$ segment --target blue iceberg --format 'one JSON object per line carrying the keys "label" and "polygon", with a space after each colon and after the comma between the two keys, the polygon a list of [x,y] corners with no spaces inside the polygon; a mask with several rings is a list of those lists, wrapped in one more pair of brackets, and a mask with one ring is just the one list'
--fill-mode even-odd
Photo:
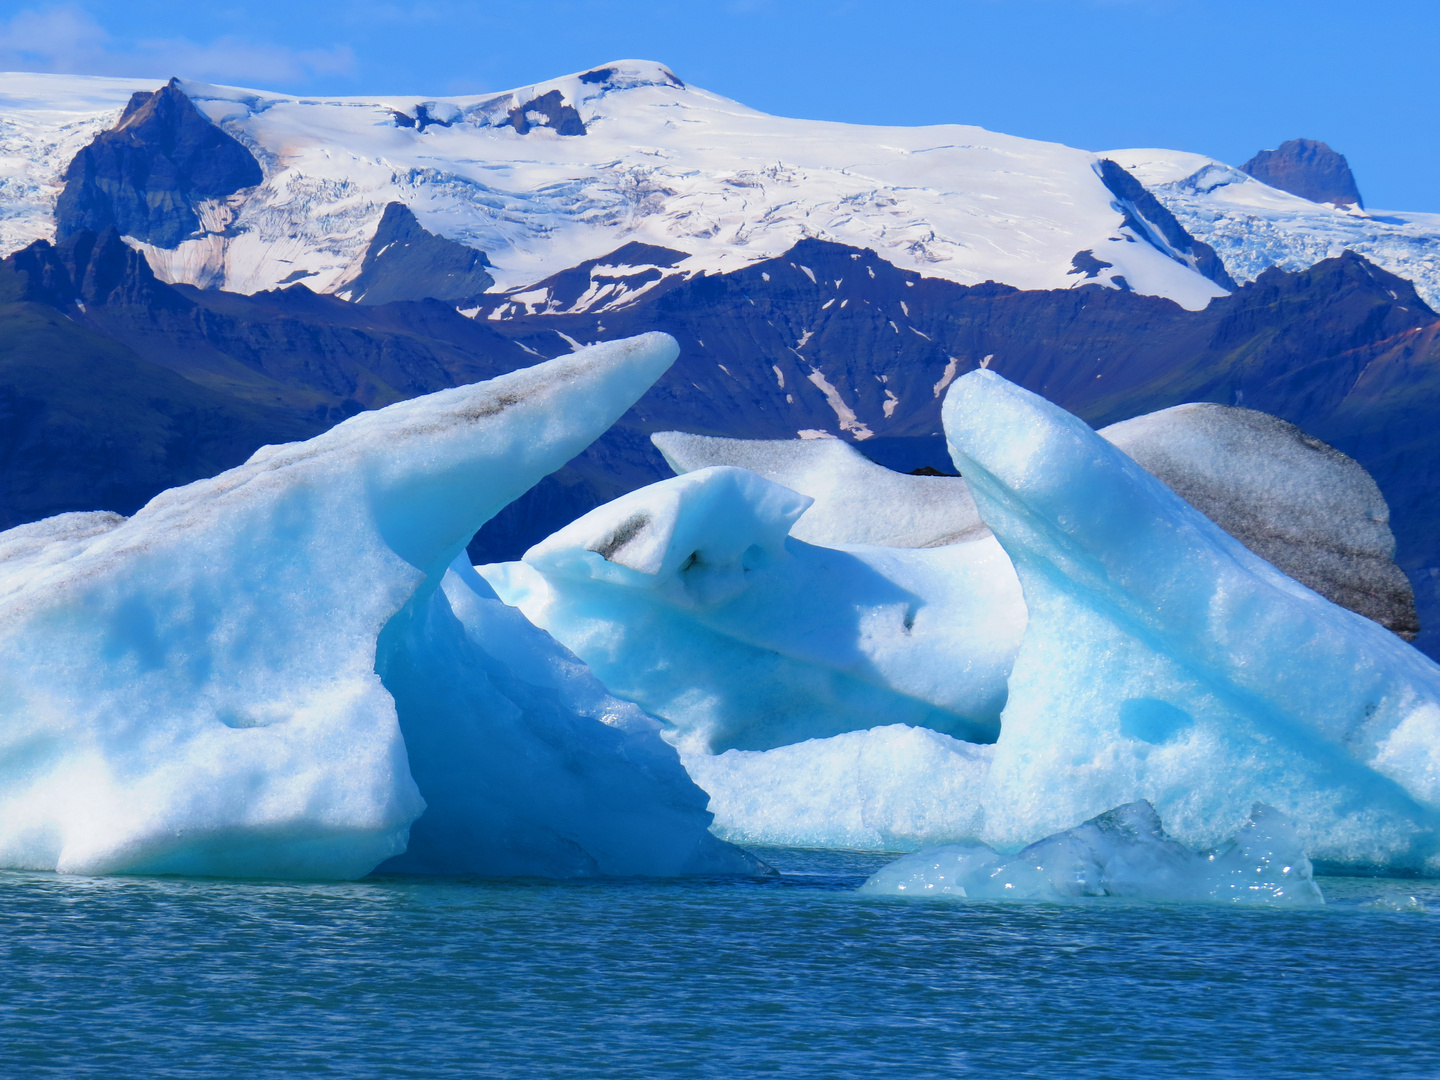
{"label": "blue iceberg", "polygon": [[348,878],[377,867],[442,873],[625,874],[750,869],[753,861],[709,835],[705,800],[648,718],[610,696],[543,634],[517,624],[468,569],[450,567],[481,523],[599,436],[671,365],[677,350],[672,338],[655,334],[585,349],[529,369],[356,416],[309,442],[263,448],[240,468],[160,495],[128,520],[109,514],[67,515],[0,534],[0,867],[67,871]]}
{"label": "blue iceberg", "polygon": [[973,741],[994,741],[1005,696],[1006,679],[1026,621],[1023,600],[1003,551],[993,538],[932,549],[810,545],[789,534],[811,500],[745,469],[719,465],[661,481],[598,508],[528,550],[522,562],[477,567],[500,596],[579,655],[608,688],[672,724],[677,744],[688,753],[765,749],[901,722]]}
{"label": "blue iceberg", "polygon": [[987,370],[958,379],[943,406],[947,440],[983,516],[1009,555],[1022,584],[1030,617],[1009,682],[1009,695],[984,788],[984,842],[1009,851],[1120,805],[1143,799],[1153,804],[1171,835],[1191,848],[1214,848],[1245,821],[1253,803],[1266,803],[1293,820],[1302,845],[1316,861],[1337,869],[1387,869],[1440,875],[1440,667],[1380,625],[1330,602],[1254,555],[1080,420]]}
{"label": "blue iceberg", "polygon": [[1010,857],[981,844],[936,847],[903,857],[881,869],[861,886],[861,893],[915,898],[938,897],[1009,901],[1068,901],[1104,897],[1157,901],[1207,901],[1312,907],[1324,903],[1313,877],[1313,869],[1289,821],[1273,809],[1258,803],[1236,835],[1213,851],[1193,851],[1167,836],[1152,805],[1142,800],[1112,809],[1074,828],[1038,841]]}

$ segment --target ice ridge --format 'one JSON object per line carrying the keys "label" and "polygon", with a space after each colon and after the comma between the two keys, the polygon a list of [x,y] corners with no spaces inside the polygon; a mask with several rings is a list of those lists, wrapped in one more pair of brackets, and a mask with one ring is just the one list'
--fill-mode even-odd
{"label": "ice ridge", "polygon": [[[673,338],[655,334],[596,346],[526,369],[356,416],[309,442],[263,447],[241,468],[161,494],[132,517],[71,514],[0,536],[0,866],[85,873],[129,872],[279,877],[355,877],[404,852],[413,827],[418,850],[402,869],[538,874],[671,872],[744,866],[744,857],[709,836],[702,798],[649,721],[601,692],[577,664],[530,634],[523,658],[501,659],[518,630],[452,564],[480,523],[598,436],[642,394],[677,355]],[[555,777],[557,754],[567,762],[541,805],[523,800],[525,758],[534,757]],[[510,787],[480,781],[508,771]]]}

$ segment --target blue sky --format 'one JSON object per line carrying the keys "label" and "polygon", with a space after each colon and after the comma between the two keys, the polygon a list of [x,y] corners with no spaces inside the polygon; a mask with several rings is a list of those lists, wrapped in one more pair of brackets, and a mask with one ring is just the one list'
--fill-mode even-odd
{"label": "blue sky", "polygon": [[1092,149],[1161,146],[1197,151],[1239,164],[1257,150],[1296,136],[1324,139],[1349,157],[1368,206],[1440,212],[1440,0],[966,0],[551,0],[547,2],[470,0],[204,3],[169,0],[86,0],[63,4],[9,0],[0,5],[0,69],[188,77],[294,92],[444,94],[507,89],[627,56],[664,61],[688,81],[771,113],[883,125],[961,122]]}

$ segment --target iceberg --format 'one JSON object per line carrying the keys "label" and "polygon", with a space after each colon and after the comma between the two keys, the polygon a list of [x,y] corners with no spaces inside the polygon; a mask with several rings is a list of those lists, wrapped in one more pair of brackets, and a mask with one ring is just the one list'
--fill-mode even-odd
{"label": "iceberg", "polygon": [[[1376,483],[1359,463],[1289,423],[1255,410],[1198,402],[1161,410],[1102,428],[1098,433],[1255,553],[1330,600],[1370,618],[1412,640],[1419,628],[1411,584],[1396,563],[1388,507]],[[667,431],[652,435],[653,442],[677,474],[719,464],[747,468],[815,500],[790,535],[825,547],[857,543],[922,548],[980,538],[989,534],[963,477],[903,475],[882,467],[839,439],[795,440],[740,440]]]}
{"label": "iceberg", "polygon": [[874,850],[903,851],[980,836],[985,811],[981,800],[994,746],[963,741],[926,728],[892,724],[760,751],[728,750],[722,753],[684,752],[681,760],[692,778],[709,794],[715,833],[733,842]]}
{"label": "iceberg", "polygon": [[427,603],[400,614],[381,633],[376,666],[394,699],[413,778],[428,805],[411,827],[406,850],[380,865],[380,872],[544,877],[667,876],[695,873],[752,873],[764,869],[756,860],[710,834],[706,795],[687,778],[674,749],[661,739],[661,724],[631,703],[613,697],[574,655],[498,598],[461,555]]}
{"label": "iceberg", "polygon": [[995,901],[1073,901],[1083,898],[1112,897],[1157,901],[1207,901],[1295,906],[1323,905],[1322,893],[1314,881],[1312,867],[1290,823],[1275,810],[1258,803],[1238,833],[1215,851],[1195,852],[1167,836],[1152,805],[1142,800],[1107,811],[1070,830],[1045,838],[1008,857],[984,845],[949,845],[911,854],[881,869],[860,887],[862,894],[961,898]]}
{"label": "iceberg", "polygon": [[674,739],[686,752],[759,751],[885,724],[909,724],[973,741],[994,741],[1007,679],[1026,619],[1018,583],[994,538],[924,550],[860,546],[828,548],[797,541],[789,531],[812,500],[739,467],[716,466],[660,481],[594,510],[528,550],[522,561],[477,567],[499,596],[578,655],[610,690],[674,725]]}
{"label": "iceberg", "polygon": [[742,467],[814,500],[789,533],[793,538],[821,546],[859,544],[913,548],[934,547],[986,537],[989,533],[962,478],[897,473],[868,459],[849,443],[839,439],[747,440],[665,431],[652,434],[650,439],[677,475],[719,465]]}
{"label": "iceberg", "polygon": [[1411,640],[1419,630],[1412,587],[1394,559],[1396,547],[1388,506],[1376,482],[1360,463],[1285,421],[1257,410],[1196,402],[1161,410],[1102,428],[1099,434],[1254,553],[1331,601],[1374,620]]}
{"label": "iceberg", "polygon": [[944,404],[944,421],[951,452],[981,512],[1019,574],[1029,615],[983,794],[985,843],[1009,851],[1124,803],[1149,800],[1175,839],[1194,848],[1212,848],[1232,833],[1259,801],[1290,817],[1309,856],[1331,868],[1440,873],[1440,667],[1384,628],[1328,601],[1249,551],[1080,420],[986,369],[957,379]]}
{"label": "iceberg", "polygon": [[243,467],[161,494],[128,520],[109,514],[71,514],[0,534],[0,866],[91,874],[124,872],[350,879],[376,867],[446,873],[662,873],[753,868],[753,861],[709,835],[704,799],[647,717],[610,697],[556,644],[521,626],[456,559],[481,523],[606,430],[672,362],[678,349],[667,335],[653,334],[581,350],[535,367],[362,414],[307,442],[261,448]]}

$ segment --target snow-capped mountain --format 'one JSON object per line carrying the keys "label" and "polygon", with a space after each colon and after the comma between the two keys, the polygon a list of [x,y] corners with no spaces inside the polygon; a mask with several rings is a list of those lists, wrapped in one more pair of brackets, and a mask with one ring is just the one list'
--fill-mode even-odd
{"label": "snow-capped mountain", "polygon": [[[661,281],[726,271],[776,256],[801,239],[817,238],[873,250],[897,266],[966,285],[991,280],[1029,290],[1099,283],[1169,298],[1194,311],[1231,286],[1224,276],[1202,272],[1203,253],[1165,238],[1178,232],[1213,248],[1234,282],[1249,281],[1269,265],[1298,270],[1350,249],[1415,282],[1422,296],[1440,303],[1440,216],[1373,212],[1308,202],[1204,156],[1164,150],[1126,150],[1099,154],[964,126],[874,127],[774,117],[687,84],[660,63],[622,61],[500,94],[443,99],[302,97],[176,81],[185,98],[255,157],[263,181],[219,197],[196,197],[187,239],[131,236],[164,280],[250,293],[301,280],[314,291],[350,294],[390,203],[408,205],[424,229],[488,256],[492,291],[511,297],[471,307],[490,316],[558,309],[558,294],[534,286],[585,262],[597,268],[594,280],[577,290],[573,274],[566,279],[567,311],[604,311],[630,303]],[[56,207],[74,156],[119,120],[133,94],[157,89],[146,81],[23,74],[0,75],[0,255],[54,235]],[[1107,158],[1129,171],[1176,221],[1152,223],[1105,174]],[[666,249],[665,265],[606,262],[605,257],[628,244],[635,250]]]}
{"label": "snow-capped mountain", "polygon": [[[448,99],[299,97],[188,82],[174,84],[201,112],[254,156],[264,180],[219,198],[196,198],[189,239],[132,237],[164,280],[250,293],[303,279],[311,290],[349,295],[389,204],[406,204],[426,230],[488,255],[495,293],[515,293],[512,305],[485,303],[487,316],[556,309],[556,296],[533,286],[584,262],[600,267],[592,286],[574,290],[567,311],[603,311],[631,302],[661,280],[726,271],[779,255],[801,239],[818,238],[874,250],[893,265],[964,284],[993,280],[1025,289],[1063,288],[1096,282],[1170,298],[1193,311],[1225,291],[1230,282],[1202,272],[1185,242],[1178,249],[1103,175],[1106,158],[1132,173],[1193,238],[1214,248],[1234,281],[1249,281],[1269,265],[1298,270],[1349,248],[1416,282],[1423,297],[1440,302],[1440,217],[1339,209],[1285,194],[1211,158],[1171,151],[1129,150],[1099,154],[964,126],[874,127],[772,117],[688,84],[657,62],[623,61],[505,93]],[[143,81],[16,74],[0,76],[0,255],[54,234],[56,207],[70,162],[95,136],[115,125],[133,94],[157,89]],[[666,264],[614,265],[603,258],[627,244],[667,250]]]}
{"label": "snow-capped mountain", "polygon": [[1440,303],[1440,215],[1376,210],[1314,202],[1272,187],[1233,167],[1201,155],[1158,149],[1127,149],[1104,154],[1136,177],[1180,222],[1191,235],[1213,248],[1237,283],[1251,281],[1270,266],[1297,271],[1350,250],[1413,282],[1420,295],[1433,307]]}
{"label": "snow-capped mountain", "polygon": [[[252,153],[265,174],[260,185],[195,204],[201,228],[177,245],[136,240],[165,279],[250,293],[302,278],[313,290],[342,292],[357,273],[387,205],[404,202],[428,230],[488,254],[500,290],[526,286],[634,241],[684,252],[675,274],[724,271],[777,255],[802,238],[822,238],[875,250],[894,264],[961,283],[995,280],[1029,289],[1114,281],[1197,308],[1224,290],[1169,253],[1145,242],[1098,173],[1096,154],[961,126],[877,128],[772,117],[684,83],[660,64],[630,60],[499,95],[441,100],[302,98],[193,83],[176,84],[205,115]],[[54,210],[69,162],[90,138],[115,124],[132,93],[155,87],[129,81],[11,74],[0,78],[0,151],[7,161],[0,245],[7,251],[52,234]]]}
{"label": "snow-capped mountain", "polygon": [[67,509],[132,511],[157,491],[242,462],[257,445],[310,436],[349,415],[627,334],[662,328],[681,341],[682,358],[644,399],[584,455],[501,514],[476,543],[487,558],[510,557],[596,504],[665,475],[647,435],[669,427],[741,438],[841,437],[892,469],[950,468],[938,427],[942,394],[964,372],[983,365],[1098,424],[1193,400],[1247,405],[1281,416],[1362,461],[1386,492],[1425,628],[1440,627],[1440,554],[1430,480],[1440,456],[1431,403],[1440,400],[1437,258],[1440,216],[1390,214],[1302,200],[1209,158],[1152,149],[1094,153],[962,127],[870,128],[771,117],[686,85],[661,65],[627,61],[504,94],[446,100],[301,98],[202,85],[34,75],[0,75],[0,255],[0,356],[0,521],[14,524]]}

